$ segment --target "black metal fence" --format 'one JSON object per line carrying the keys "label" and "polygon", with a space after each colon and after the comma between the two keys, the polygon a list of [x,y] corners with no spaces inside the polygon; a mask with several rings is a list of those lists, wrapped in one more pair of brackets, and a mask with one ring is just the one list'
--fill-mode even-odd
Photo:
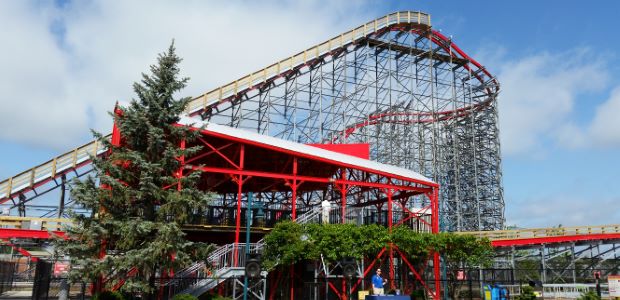
{"label": "black metal fence", "polygon": [[0,294],[5,292],[11,289],[13,285],[14,280],[14,276],[16,269],[17,263],[13,261],[0,261]]}

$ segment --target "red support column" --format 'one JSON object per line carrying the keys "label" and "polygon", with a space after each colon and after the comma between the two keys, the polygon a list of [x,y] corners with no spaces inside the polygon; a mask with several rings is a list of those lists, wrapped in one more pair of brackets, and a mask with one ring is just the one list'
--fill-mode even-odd
{"label": "red support column", "polygon": [[[394,244],[390,243],[389,248],[389,272],[390,286],[393,290],[395,287],[394,281],[395,275],[394,254],[393,245]],[[387,188],[388,204],[388,230],[390,234],[392,233],[393,221],[393,203],[392,196],[393,192],[391,188]]]}
{"label": "red support column", "polygon": [[[439,233],[439,213],[438,192],[438,188],[433,188],[431,199],[432,209],[432,233]],[[434,299],[439,300],[441,292],[440,271],[440,264],[439,253],[435,252],[433,255],[433,265],[435,280],[435,292]]]}
{"label": "red support column", "polygon": [[[238,267],[238,254],[240,234],[241,209],[242,191],[243,179],[243,175],[238,175],[237,179],[238,181],[237,209],[236,222],[235,237],[234,256],[233,263],[234,267]],[[240,155],[239,170],[243,170],[244,166],[244,162],[245,150],[243,143],[240,148]]]}
{"label": "red support column", "polygon": [[[185,156],[183,155],[182,154],[179,158],[180,165],[176,175],[177,175],[178,180],[177,189],[179,191],[181,191],[182,188],[181,179],[183,176],[183,171],[185,163]],[[184,139],[182,140],[181,141],[180,146],[181,150],[185,150],[186,146],[186,140]]]}
{"label": "red support column", "polygon": [[[346,219],[346,210],[347,198],[346,200],[347,194],[347,186],[344,182],[345,180],[346,182],[346,171],[343,167],[341,170],[341,178],[343,182],[340,187],[341,197],[341,223],[345,225]],[[341,290],[342,288],[341,296],[342,294],[341,299],[347,300],[346,299],[347,292],[346,287],[346,283],[344,278],[343,277],[341,284]]]}
{"label": "red support column", "polygon": [[[293,173],[292,196],[292,220],[296,222],[296,210],[297,188],[297,180],[298,162],[297,157],[293,157]],[[290,300],[294,300],[294,279],[295,273],[294,266],[290,266]]]}
{"label": "red support column", "polygon": [[438,196],[438,192],[437,188],[433,188],[433,189],[430,195],[431,205],[431,214],[432,218],[431,222],[432,228],[432,233],[438,233],[439,231],[439,211]]}
{"label": "red support column", "polygon": [[294,267],[292,264],[290,267],[290,295],[289,295],[290,300],[294,300],[294,278],[295,272]]}
{"label": "red support column", "polygon": [[[347,187],[345,183],[342,183],[341,188],[341,221],[343,225],[345,222],[346,205],[347,203],[346,199],[347,193]],[[346,170],[342,168],[342,172],[341,177],[343,181],[346,181]]]}
{"label": "red support column", "polygon": [[390,234],[392,232],[393,222],[393,208],[392,193],[392,189],[390,188],[387,189],[388,205],[388,230]]}
{"label": "red support column", "polygon": [[293,157],[293,174],[292,195],[292,220],[296,222],[296,209],[297,189],[297,180],[298,162],[297,157]]}

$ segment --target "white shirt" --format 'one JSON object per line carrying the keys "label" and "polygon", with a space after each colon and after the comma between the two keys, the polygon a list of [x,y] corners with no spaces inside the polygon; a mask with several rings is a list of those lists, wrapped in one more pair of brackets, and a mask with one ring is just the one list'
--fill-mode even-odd
{"label": "white shirt", "polygon": [[323,210],[329,210],[331,207],[331,203],[327,200],[323,200],[325,201],[322,201],[321,205]]}

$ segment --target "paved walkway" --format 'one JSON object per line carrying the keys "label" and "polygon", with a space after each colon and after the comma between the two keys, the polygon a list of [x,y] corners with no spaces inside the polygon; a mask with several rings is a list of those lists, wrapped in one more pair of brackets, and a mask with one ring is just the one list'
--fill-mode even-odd
{"label": "paved walkway", "polygon": [[31,299],[32,297],[32,291],[8,291],[0,295],[0,299]]}

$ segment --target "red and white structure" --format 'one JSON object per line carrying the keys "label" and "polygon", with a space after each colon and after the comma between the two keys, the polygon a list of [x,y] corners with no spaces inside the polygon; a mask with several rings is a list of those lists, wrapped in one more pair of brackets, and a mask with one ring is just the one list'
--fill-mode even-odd
{"label": "red and white structure", "polygon": [[[247,206],[247,195],[252,192],[267,208],[271,205],[284,206],[290,211],[292,220],[296,220],[300,211],[307,211],[327,199],[339,207],[340,222],[345,223],[348,209],[371,206],[387,214],[386,224],[390,230],[417,218],[419,222],[426,223],[433,233],[439,232],[438,201],[439,185],[417,172],[368,160],[355,156],[289,141],[225,126],[184,118],[178,123],[201,131],[201,136],[194,143],[203,147],[203,151],[195,156],[183,158],[182,172],[201,171],[204,188],[220,194],[222,204],[232,200],[237,216],[242,216],[241,209]],[[434,277],[433,282],[425,282],[420,274],[425,270],[417,270],[396,247],[392,246],[380,252],[375,260],[384,257],[389,261],[388,278],[394,279],[394,256],[401,258],[416,278],[435,298],[439,300],[439,257],[437,253],[431,254]],[[239,244],[245,231],[241,223],[242,218],[236,217],[234,243]],[[365,277],[376,267],[374,260],[364,269],[363,276],[352,287],[356,291]],[[349,145],[346,150],[355,153],[363,153],[367,145]],[[337,287],[331,282],[329,287],[344,298],[348,291]],[[419,217],[431,215],[431,223]],[[394,215],[393,211],[399,211],[398,216]],[[392,279],[392,288],[396,288]],[[188,143],[186,147],[195,146]],[[273,283],[272,288],[278,287]]]}

